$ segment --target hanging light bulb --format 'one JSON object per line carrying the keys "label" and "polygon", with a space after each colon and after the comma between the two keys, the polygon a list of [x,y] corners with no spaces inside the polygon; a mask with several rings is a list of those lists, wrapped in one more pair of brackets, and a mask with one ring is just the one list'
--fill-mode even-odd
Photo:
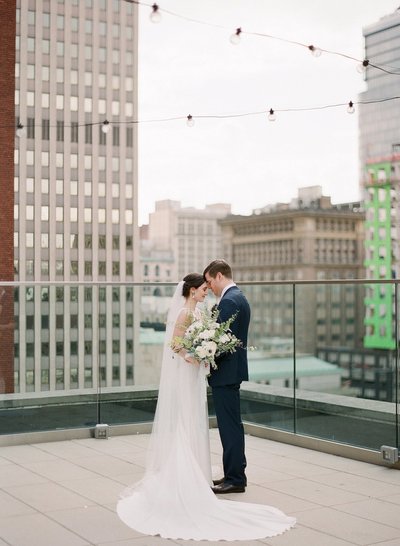
{"label": "hanging light bulb", "polygon": [[268,119],[268,120],[272,122],[276,120],[276,116],[274,110],[272,108],[269,110]]}
{"label": "hanging light bulb", "polygon": [[239,44],[241,39],[241,35],[242,31],[240,27],[236,29],[235,33],[233,33],[230,37],[230,42],[235,45]]}
{"label": "hanging light bulb", "polygon": [[155,23],[159,23],[161,20],[161,14],[159,8],[159,7],[155,2],[152,6],[152,11],[149,17],[150,17],[151,22]]}
{"label": "hanging light bulb", "polygon": [[110,124],[108,120],[105,120],[102,125],[101,129],[104,134],[106,134],[108,133],[110,128]]}
{"label": "hanging light bulb", "polygon": [[187,117],[187,121],[186,123],[188,127],[193,127],[195,122],[192,115],[189,114]]}
{"label": "hanging light bulb", "polygon": [[349,101],[347,109],[347,111],[349,114],[353,114],[355,111],[354,105],[352,101]]}
{"label": "hanging light bulb", "polygon": [[21,137],[26,133],[25,127],[19,122],[17,126],[16,132],[16,136]]}
{"label": "hanging light bulb", "polygon": [[321,56],[322,52],[323,51],[319,48],[313,45],[309,45],[308,48],[311,52],[314,57],[318,57]]}
{"label": "hanging light bulb", "polygon": [[358,64],[356,68],[358,72],[362,74],[366,72],[367,68],[369,65],[369,61],[368,59],[364,59],[362,63]]}

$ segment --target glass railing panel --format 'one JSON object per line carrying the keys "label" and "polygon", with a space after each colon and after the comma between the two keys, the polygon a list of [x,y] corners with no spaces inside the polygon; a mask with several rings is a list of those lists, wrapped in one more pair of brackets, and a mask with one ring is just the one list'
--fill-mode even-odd
{"label": "glass railing panel", "polygon": [[36,283],[31,285],[22,283],[15,286],[5,286],[0,289],[12,295],[2,307],[0,315],[7,318],[7,329],[1,328],[0,347],[1,359],[0,434],[21,433],[93,426],[97,421],[97,390],[94,380],[93,356],[97,342],[93,334],[93,311],[92,286],[62,285]]}
{"label": "glass railing panel", "polygon": [[293,370],[294,339],[293,334],[293,288],[291,284],[265,284],[239,285],[251,305],[251,319],[248,344],[249,382],[243,385],[241,392],[242,416],[244,421],[293,432],[295,425],[294,421]]}
{"label": "glass railing panel", "polygon": [[151,320],[146,311],[146,299],[147,287],[125,285],[99,286],[99,309],[97,326],[99,339],[99,421],[111,425],[149,422],[153,420],[156,403],[165,327],[165,314],[162,309],[167,306],[170,298],[164,294],[165,290],[158,286],[159,296],[153,296],[153,291],[158,287],[152,287],[151,294],[152,305],[156,310]]}
{"label": "glass railing panel", "polygon": [[382,283],[332,283],[326,284],[308,284],[296,285],[295,299],[296,329],[295,337],[296,351],[295,365],[296,381],[296,432],[325,439],[377,450],[383,445],[395,445],[396,439],[395,414],[395,368],[396,362],[394,328],[394,285]]}

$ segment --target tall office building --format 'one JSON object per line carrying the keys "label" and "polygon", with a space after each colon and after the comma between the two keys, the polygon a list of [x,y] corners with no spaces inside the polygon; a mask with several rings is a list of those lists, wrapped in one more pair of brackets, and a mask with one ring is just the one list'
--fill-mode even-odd
{"label": "tall office building", "polygon": [[[366,220],[366,277],[372,279],[383,279],[387,280],[400,275],[399,247],[400,243],[400,210],[399,206],[400,164],[400,102],[396,100],[382,101],[374,104],[360,105],[359,114],[359,150],[361,169],[361,184],[365,198]],[[398,96],[400,65],[400,8],[364,29],[365,45],[365,57],[384,70],[368,67],[366,74],[367,90],[360,95],[360,101],[379,100]],[[367,286],[365,302],[366,310],[364,343],[366,348],[385,349],[394,349],[396,345],[393,315],[393,303],[394,293],[392,285],[374,285]]]}
{"label": "tall office building", "polygon": [[[137,119],[137,80],[138,22],[137,5],[119,0],[18,0],[16,14],[15,109],[17,131],[15,150],[14,270],[16,279],[22,281],[68,281],[68,286],[29,286],[20,289],[14,308],[19,323],[15,333],[15,391],[41,393],[45,391],[94,388],[100,383],[105,386],[124,386],[134,383],[135,307],[132,288],[123,286],[90,286],[91,281],[133,281],[138,270],[137,189],[137,126],[128,122]],[[88,281],[88,285],[79,285],[78,281]]]}

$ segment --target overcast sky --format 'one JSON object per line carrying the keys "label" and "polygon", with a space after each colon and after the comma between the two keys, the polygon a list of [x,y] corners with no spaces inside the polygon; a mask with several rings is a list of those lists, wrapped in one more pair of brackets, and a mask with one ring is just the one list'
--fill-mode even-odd
{"label": "overcast sky", "polygon": [[325,195],[331,195],[335,203],[359,199],[358,128],[357,114],[349,115],[344,107],[311,112],[277,112],[276,122],[269,122],[265,114],[224,119],[196,119],[196,115],[223,115],[301,107],[313,107],[355,101],[365,85],[354,61],[325,53],[315,59],[306,48],[271,39],[243,34],[239,45],[231,45],[229,37],[238,26],[245,31],[263,33],[347,54],[360,59],[364,58],[362,28],[395,11],[400,5],[399,0],[158,0],[159,7],[185,16],[228,28],[232,30],[198,24],[162,13],[162,21],[156,25],[149,20],[150,7],[139,7],[139,120],[192,115],[196,122],[190,129],[184,120],[139,124],[139,224],[146,223],[156,200],[179,199],[183,206],[204,207],[206,203],[229,202],[235,214],[250,214],[253,209],[295,197],[299,186],[321,185]]}

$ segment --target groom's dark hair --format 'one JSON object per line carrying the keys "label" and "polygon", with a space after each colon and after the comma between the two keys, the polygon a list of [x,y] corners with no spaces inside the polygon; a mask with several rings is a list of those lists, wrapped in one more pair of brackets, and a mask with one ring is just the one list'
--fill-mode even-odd
{"label": "groom's dark hair", "polygon": [[205,269],[203,273],[203,278],[208,273],[210,277],[215,278],[218,273],[220,273],[229,279],[232,279],[232,270],[229,264],[223,259],[218,259],[211,262]]}

